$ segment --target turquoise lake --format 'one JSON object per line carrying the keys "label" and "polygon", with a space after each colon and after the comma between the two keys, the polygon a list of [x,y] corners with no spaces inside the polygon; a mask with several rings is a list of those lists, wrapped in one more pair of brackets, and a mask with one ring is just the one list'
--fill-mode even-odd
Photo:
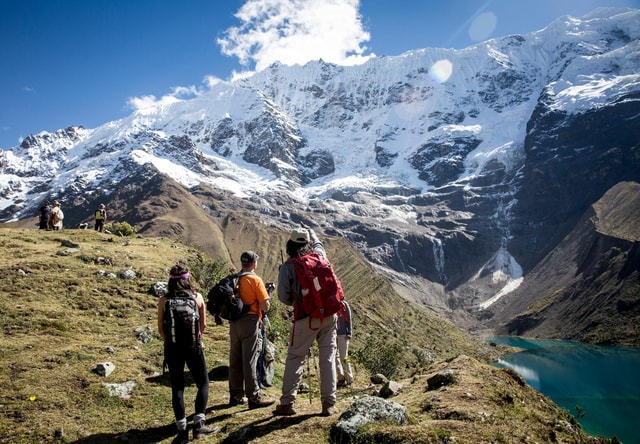
{"label": "turquoise lake", "polygon": [[[588,434],[609,438],[615,436],[625,444],[640,443],[640,349],[598,346],[593,346],[571,342],[529,340],[510,337],[495,337],[490,342],[523,348],[527,350],[508,355],[498,362],[495,366],[511,368],[521,375],[532,387],[550,398],[558,405],[573,414]],[[578,417],[577,405],[584,411],[584,417]]]}

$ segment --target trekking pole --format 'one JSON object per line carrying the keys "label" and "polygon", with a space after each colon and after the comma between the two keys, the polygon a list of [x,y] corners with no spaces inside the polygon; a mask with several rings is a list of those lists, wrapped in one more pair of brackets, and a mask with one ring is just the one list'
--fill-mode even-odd
{"label": "trekking pole", "polygon": [[311,355],[313,359],[314,367],[316,375],[316,377],[318,381],[318,386],[320,390],[320,378],[317,363],[315,356],[313,353],[313,351],[311,351]]}
{"label": "trekking pole", "polygon": [[312,403],[312,394],[311,379],[310,362],[312,354],[312,350],[310,347],[307,357],[307,369],[308,381],[309,389],[308,387],[309,393],[309,401],[311,405]]}

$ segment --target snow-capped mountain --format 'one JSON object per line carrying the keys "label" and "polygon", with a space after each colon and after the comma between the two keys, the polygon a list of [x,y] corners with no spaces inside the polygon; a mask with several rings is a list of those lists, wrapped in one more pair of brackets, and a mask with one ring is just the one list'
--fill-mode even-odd
{"label": "snow-capped mountain", "polygon": [[396,276],[418,276],[442,288],[450,307],[488,307],[502,294],[517,286],[523,276],[566,235],[588,207],[620,180],[640,180],[640,11],[603,8],[581,18],[561,17],[539,32],[491,40],[462,50],[424,48],[392,57],[377,57],[359,66],[341,67],[320,61],[292,67],[276,64],[243,80],[217,83],[195,97],[140,109],[126,118],[92,129],[77,127],[27,137],[20,145],[0,154],[0,220],[7,222],[33,217],[44,198],[59,198],[68,208],[87,207],[106,200],[126,183],[129,188],[161,172],[188,188],[204,186],[251,202],[262,223],[290,228],[292,220],[312,220],[315,225],[348,238],[374,264]]}

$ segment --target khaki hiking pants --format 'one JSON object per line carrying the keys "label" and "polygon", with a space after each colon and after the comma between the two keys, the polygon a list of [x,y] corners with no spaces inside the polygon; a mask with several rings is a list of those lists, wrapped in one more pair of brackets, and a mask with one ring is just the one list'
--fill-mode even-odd
{"label": "khaki hiking pants", "polygon": [[349,361],[348,352],[350,340],[346,335],[337,335],[336,369],[338,381],[344,380],[346,384],[352,384],[354,381],[351,365]]}
{"label": "khaki hiking pants", "polygon": [[315,318],[305,318],[294,322],[291,328],[290,343],[288,349],[283,378],[282,395],[279,402],[284,405],[295,403],[298,388],[303,376],[305,360],[314,341],[317,341],[319,352],[317,360],[319,366],[320,388],[321,401],[323,406],[333,406],[336,401],[336,371],[335,366],[336,344],[336,328],[337,316],[335,314],[322,320]]}

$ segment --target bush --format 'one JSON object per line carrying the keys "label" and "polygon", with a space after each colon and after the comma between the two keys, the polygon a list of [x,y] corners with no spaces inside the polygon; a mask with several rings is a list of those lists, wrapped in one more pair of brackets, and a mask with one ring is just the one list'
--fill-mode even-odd
{"label": "bush", "polygon": [[395,375],[401,358],[402,350],[401,346],[384,338],[371,336],[367,338],[363,347],[359,349],[354,349],[352,352],[353,357],[365,368],[372,374],[382,374],[390,379]]}
{"label": "bush", "polygon": [[200,252],[187,261],[186,265],[190,272],[193,282],[195,282],[200,289],[206,301],[208,291],[220,280],[224,277],[229,274],[231,266],[225,260],[219,259],[208,259],[204,253]]}
{"label": "bush", "polygon": [[290,308],[280,302],[274,292],[270,297],[271,305],[268,315],[270,325],[267,331],[267,336],[269,340],[275,343],[280,342],[286,345],[289,338],[291,323],[289,319],[289,312]]}
{"label": "bush", "polygon": [[128,222],[114,222],[109,225],[107,229],[110,233],[118,235],[124,237],[130,237],[135,235],[137,231],[135,227],[131,226]]}

